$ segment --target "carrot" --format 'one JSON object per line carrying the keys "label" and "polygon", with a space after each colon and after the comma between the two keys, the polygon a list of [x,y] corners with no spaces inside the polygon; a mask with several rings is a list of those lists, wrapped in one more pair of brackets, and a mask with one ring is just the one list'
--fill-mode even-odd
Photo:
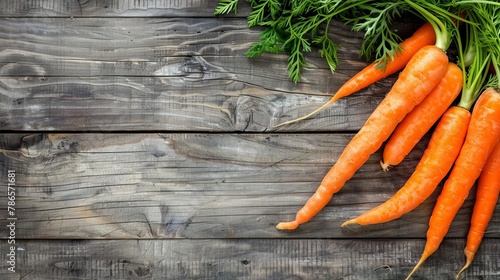
{"label": "carrot", "polygon": [[464,253],[466,257],[466,263],[457,275],[457,279],[463,271],[465,271],[471,264],[478,249],[484,235],[485,231],[492,216],[500,193],[500,143],[497,144],[490,155],[479,178],[478,183],[475,202],[472,216],[470,229],[467,238],[466,246],[464,250]]}
{"label": "carrot", "polygon": [[493,149],[500,139],[500,94],[491,88],[487,88],[481,95],[474,106],[466,138],[463,146],[448,179],[447,179],[434,207],[429,223],[429,228],[427,232],[427,241],[421,258],[416,265],[407,278],[408,279],[429,256],[436,251],[447,232],[456,214],[463,203],[475,181],[479,177],[480,173]]}
{"label": "carrot", "polygon": [[449,107],[459,94],[462,88],[463,79],[461,70],[455,63],[449,63],[446,71],[442,79],[429,95],[409,113],[397,127],[384,147],[383,158],[380,163],[384,171],[388,171],[389,167],[399,164],[404,158],[414,147],[427,132]]}
{"label": "carrot", "polygon": [[[484,233],[493,214],[500,192],[500,139],[493,149],[487,160],[478,180],[475,202],[471,220],[471,223],[464,252],[466,259],[466,263],[456,276],[458,280],[461,273],[467,269],[471,264],[481,243]],[[500,32],[500,22],[486,15],[497,15],[500,11],[500,5],[474,5],[474,7],[465,7],[469,12],[473,20],[480,23],[480,30],[479,34],[474,41],[477,43],[486,43],[486,51],[491,54],[491,60],[489,63],[489,72],[493,74],[487,85],[499,89],[500,87],[500,68],[499,70],[500,54],[498,32]],[[490,87],[489,91],[493,95],[493,91]],[[482,70],[487,73],[487,67]]]}
{"label": "carrot", "polygon": [[342,227],[356,223],[362,225],[375,224],[387,222],[398,218],[414,209],[430,196],[437,186],[449,171],[460,151],[466,134],[471,114],[468,110],[454,106],[448,109],[443,115],[436,128],[429,142],[428,146],[414,172],[402,188],[392,197],[382,204],[370,210],[355,218],[345,222]]}
{"label": "carrot", "polygon": [[320,211],[330,200],[334,193],[338,192],[343,186],[368,159],[370,155],[377,151],[385,140],[386,141],[397,125],[413,108],[425,98],[442,78],[447,66],[448,58],[441,48],[434,45],[421,48],[408,63],[387,95],[373,112],[360,130],[347,145],[337,161],[327,174],[314,194],[307,202],[303,208],[298,211],[295,220],[278,224],[277,229],[293,229],[308,221]]}
{"label": "carrot", "polygon": [[[483,91],[484,84],[491,85],[495,78],[487,79],[489,74],[487,70],[490,61],[497,61],[496,58],[500,56],[499,50],[485,48],[485,44],[492,38],[497,38],[498,23],[491,21],[489,16],[483,17],[491,14],[487,5],[472,4],[467,10],[472,23],[465,26],[466,41],[465,52],[461,42],[460,33],[455,24],[455,31],[457,48],[459,55],[459,63],[462,69],[465,69],[465,59],[470,52],[474,54],[470,65],[464,73],[464,83],[460,100],[457,106],[467,109],[473,108],[470,122],[465,141],[450,173],[437,200],[430,218],[427,234],[427,240],[421,257],[406,279],[408,279],[414,274],[427,258],[437,250],[448,230],[453,220],[483,168],[488,157],[500,139],[500,94],[490,87]],[[404,1],[410,4],[410,0]]]}
{"label": "carrot", "polygon": [[339,99],[350,95],[404,68],[408,62],[418,50],[425,46],[435,44],[436,38],[435,32],[431,24],[427,22],[420,27],[413,35],[399,44],[401,51],[394,56],[394,59],[389,61],[385,66],[385,68],[377,61],[372,63],[363,69],[341,86],[329,101],[317,109],[305,116],[294,119],[277,125],[280,126],[296,122],[308,118],[322,110]]}

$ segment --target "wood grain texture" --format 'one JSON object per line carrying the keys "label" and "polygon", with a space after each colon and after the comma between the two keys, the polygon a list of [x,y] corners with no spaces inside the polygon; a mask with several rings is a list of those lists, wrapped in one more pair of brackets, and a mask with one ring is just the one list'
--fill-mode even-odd
{"label": "wood grain texture", "polygon": [[[5,261],[0,264],[0,278],[7,280],[27,279],[34,280],[77,279],[150,279],[154,280],[167,279],[252,279],[256,280],[281,279],[305,280],[310,279],[334,279],[357,280],[375,279],[386,280],[402,279],[409,273],[423,248],[423,243],[405,239],[388,240],[384,239],[345,240],[313,239],[290,240],[282,239],[221,239],[215,240],[203,239],[162,240],[62,241],[58,240],[36,241],[31,240],[19,242],[17,273],[6,273]],[[463,261],[462,249],[464,245],[463,240],[448,239],[443,242],[440,250],[427,261],[412,279],[418,280],[428,279],[453,280]],[[497,241],[489,239],[485,241],[477,258],[477,265],[465,272],[466,279],[497,279],[500,266],[498,262],[500,249]],[[0,251],[5,251],[5,244],[0,244]]]}
{"label": "wood grain texture", "polygon": [[[9,77],[0,79],[0,100],[0,128],[5,130],[36,131],[54,130],[59,131],[149,131],[212,131],[216,132],[247,131],[261,132],[277,130],[273,127],[281,122],[313,110],[330,97],[324,96],[311,96],[299,93],[295,94],[273,89],[267,90],[258,85],[228,80],[223,81],[206,77],[190,81],[188,89],[183,85],[182,78],[143,77],[49,78],[39,78]],[[380,95],[362,95],[339,101],[313,119],[278,129],[280,131],[353,131],[360,127],[381,99]],[[182,63],[199,64],[198,59],[186,59]]]}
{"label": "wood grain texture", "polygon": [[[0,35],[3,39],[0,50],[0,130],[55,130],[74,131],[87,130],[110,131],[164,130],[201,131],[270,131],[278,123],[310,112],[328,100],[333,92],[345,81],[366,64],[359,60],[357,51],[360,43],[360,36],[337,25],[332,31],[342,47],[338,55],[342,61],[334,75],[327,68],[325,61],[313,52],[308,58],[308,66],[304,71],[303,81],[298,84],[291,83],[287,75],[285,55],[266,55],[258,59],[248,59],[243,55],[252,42],[256,41],[260,31],[247,28],[245,19],[141,18],[84,18],[76,19],[56,18],[0,19]],[[343,99],[313,119],[279,129],[281,131],[352,131],[359,128],[384,95],[393,79],[392,77],[349,98]]]}
{"label": "wood grain texture", "polygon": [[[402,164],[388,172],[382,172],[378,162],[381,156],[378,152],[356,174],[316,218],[295,232],[278,232],[274,227],[277,222],[291,218],[313,192],[352,135],[324,134],[182,134],[35,134],[23,137],[17,150],[3,152],[4,170],[13,169],[17,171],[18,190],[17,203],[19,238],[33,239],[58,238],[94,239],[135,238],[268,238],[273,237],[292,238],[305,237],[338,238],[423,238],[427,229],[427,223],[436,195],[413,212],[396,221],[383,225],[342,229],[341,223],[381,203],[391,196],[408,178],[425,146],[427,137]],[[447,236],[464,237],[467,232],[474,195],[471,194]],[[495,215],[489,228],[488,237],[498,236],[500,229],[499,215]],[[6,235],[8,229],[2,228],[0,232]]]}
{"label": "wood grain texture", "polygon": [[[3,0],[0,3],[0,17],[103,17],[180,17],[208,17],[213,16],[214,10],[217,5],[217,1],[211,0],[17,0],[15,1]],[[239,12],[237,15],[228,15],[243,17],[249,13],[250,9],[246,1],[240,1]]]}

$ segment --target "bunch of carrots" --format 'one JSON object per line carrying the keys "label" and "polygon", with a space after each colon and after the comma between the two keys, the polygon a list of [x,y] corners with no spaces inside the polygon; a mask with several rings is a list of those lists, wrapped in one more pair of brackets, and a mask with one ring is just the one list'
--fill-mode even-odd
{"label": "bunch of carrots", "polygon": [[[344,84],[327,103],[306,116],[280,124],[284,125],[308,118],[339,99],[350,95],[390,75],[402,70],[389,92],[368,118],[363,126],[347,145],[335,164],[325,176],[317,190],[297,213],[293,221],[279,223],[276,227],[281,230],[292,230],[307,222],[319,212],[369,158],[385,144],[380,166],[386,171],[401,162],[427,132],[435,126],[426,150],[411,176],[395,195],[382,204],[344,223],[343,227],[353,224],[365,225],[389,222],[413,210],[427,199],[448,174],[430,217],[426,244],[421,258],[407,279],[411,277],[425,260],[437,250],[473,185],[477,182],[477,193],[465,249],[466,263],[457,276],[470,266],[480,244],[499,197],[500,185],[500,20],[493,16],[500,14],[500,4],[496,1],[479,1],[457,0],[439,5],[435,1],[423,0],[398,0],[390,2],[421,17],[427,22],[410,37],[400,43],[400,50],[382,68],[379,61],[372,63]],[[446,51],[453,42],[459,54],[457,63],[450,62]]]}
{"label": "bunch of carrots", "polygon": [[[283,124],[305,119],[342,97],[347,96],[383,78],[404,68],[388,94],[373,112],[364,125],[348,144],[315,193],[299,211],[293,221],[278,224],[277,229],[290,230],[308,221],[320,211],[366,161],[375,152],[386,142],[381,163],[382,168],[387,171],[389,167],[399,164],[431,127],[438,121],[427,148],[414,172],[403,187],[389,200],[359,216],[346,222],[342,226],[353,224],[365,225],[383,223],[396,219],[413,210],[431,195],[441,181],[449,174],[430,218],[426,245],[421,259],[408,277],[436,250],[446,234],[455,216],[476,180],[480,177],[477,198],[465,251],[467,262],[461,272],[470,265],[479,245],[498,198],[500,187],[500,97],[498,79],[494,77],[487,81],[490,62],[497,71],[500,45],[485,45],[484,38],[500,33],[500,26],[480,14],[496,8],[482,4],[467,14],[466,31],[466,46],[462,47],[459,31],[457,45],[460,56],[459,65],[449,62],[446,52],[451,40],[450,27],[458,31],[458,22],[463,19],[453,17],[444,10],[437,9],[444,21],[425,8],[426,3],[405,2],[424,17],[427,21],[414,35],[401,43],[402,51],[386,65],[385,71],[374,64],[368,66],[343,85],[330,101],[309,115]],[[451,105],[461,92],[460,102],[456,105]],[[465,60],[473,53],[471,61]],[[491,29],[483,31],[487,24]]]}

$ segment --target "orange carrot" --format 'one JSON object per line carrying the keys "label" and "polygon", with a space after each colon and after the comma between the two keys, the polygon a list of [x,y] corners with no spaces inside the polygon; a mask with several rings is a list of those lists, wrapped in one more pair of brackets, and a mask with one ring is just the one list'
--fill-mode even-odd
{"label": "orange carrot", "polygon": [[474,106],[466,138],[459,155],[449,176],[445,183],[441,193],[438,198],[429,222],[429,228],[427,232],[427,241],[421,258],[407,278],[408,279],[429,256],[436,251],[447,232],[456,214],[460,208],[477,178],[479,177],[480,173],[493,149],[500,139],[500,94],[491,88],[487,88],[481,95]]}
{"label": "orange carrot", "polygon": [[459,94],[462,88],[462,71],[455,63],[449,63],[446,71],[441,81],[425,99],[410,112],[396,128],[384,148],[383,155],[383,159],[380,163],[384,171],[388,171],[389,167],[399,164],[404,158],[414,147],[427,132],[449,107]]}
{"label": "orange carrot", "polygon": [[438,124],[429,142],[428,146],[414,172],[403,187],[392,197],[382,204],[370,210],[355,218],[345,222],[341,227],[356,223],[362,225],[375,224],[387,222],[393,220],[414,209],[430,196],[437,186],[449,171],[458,155],[463,144],[469,123],[471,114],[468,110],[455,106],[449,108],[444,114]]}
{"label": "orange carrot", "polygon": [[404,68],[408,62],[418,50],[425,46],[432,45],[436,42],[436,34],[431,24],[427,22],[423,25],[410,37],[399,44],[402,50],[394,56],[394,60],[389,61],[386,65],[384,70],[378,62],[373,62],[347,81],[334,95],[329,101],[316,110],[305,116],[279,124],[278,126],[285,125],[308,118],[322,110],[339,99],[352,94]]}
{"label": "orange carrot", "polygon": [[360,130],[347,145],[337,161],[326,175],[315,193],[307,202],[303,208],[298,211],[295,220],[278,224],[277,229],[294,229],[300,224],[307,222],[321,210],[330,200],[334,193],[338,192],[343,186],[368,159],[370,155],[377,151],[385,140],[386,141],[397,125],[409,112],[428,95],[441,79],[445,72],[448,61],[446,54],[436,46],[425,46],[415,54],[397,80],[388,94],[373,112]]}
{"label": "orange carrot", "polygon": [[457,280],[461,273],[470,266],[478,249],[484,235],[485,231],[492,216],[500,193],[500,143],[497,144],[490,155],[479,178],[478,183],[475,202],[471,220],[471,224],[464,253],[466,257],[466,263],[457,275]]}

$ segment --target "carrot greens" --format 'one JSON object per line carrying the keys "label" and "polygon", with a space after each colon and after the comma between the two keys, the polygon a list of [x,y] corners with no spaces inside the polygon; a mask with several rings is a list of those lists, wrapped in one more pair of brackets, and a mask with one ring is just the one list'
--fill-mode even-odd
{"label": "carrot greens", "polygon": [[343,18],[347,23],[353,25],[352,30],[357,31],[365,31],[364,38],[360,51],[360,55],[365,57],[368,60],[377,57],[378,66],[385,68],[385,66],[388,62],[393,60],[395,56],[401,52],[401,46],[397,43],[402,40],[392,27],[395,19],[400,17],[405,8],[402,9],[400,3],[394,2],[376,2],[370,5],[361,5],[358,11],[353,14],[354,18]]}
{"label": "carrot greens", "polygon": [[239,0],[219,0],[218,5],[216,8],[214,13],[217,14],[227,14],[231,12],[234,12],[236,15],[238,11],[238,9],[237,11]]}
{"label": "carrot greens", "polygon": [[462,48],[462,41],[460,37],[460,33],[457,32],[457,47],[459,54],[459,62],[463,69],[468,68],[466,72],[464,70],[464,84],[461,98],[458,106],[470,110],[472,106],[481,93],[486,87],[491,85],[491,77],[487,71],[490,64],[498,68],[498,60],[500,57],[500,20],[492,18],[491,15],[500,13],[500,5],[489,3],[481,3],[477,2],[472,4],[462,4],[461,9],[467,12],[467,17],[472,21],[476,23],[475,25],[470,24],[466,25],[464,42],[465,46]]}
{"label": "carrot greens", "polygon": [[480,3],[472,12],[473,16],[475,14],[481,22],[481,27],[478,31],[479,33],[478,38],[486,52],[491,55],[491,64],[495,73],[486,86],[490,86],[500,89],[500,65],[499,67],[500,59],[500,19],[498,16],[500,13],[500,3]]}
{"label": "carrot greens", "polygon": [[[402,50],[399,44],[402,40],[393,27],[394,23],[404,14],[413,13],[431,23],[435,29],[437,37],[436,45],[446,51],[456,30],[452,24],[459,21],[474,25],[477,21],[462,18],[459,11],[463,11],[467,14],[474,13],[481,17],[481,20],[499,21],[498,17],[486,16],[482,13],[493,15],[498,14],[500,5],[497,1],[483,0],[402,0],[386,1],[364,0],[304,0],[300,1],[292,0],[248,0],[252,9],[247,18],[247,26],[264,28],[258,42],[254,43],[247,53],[247,57],[257,57],[264,53],[282,53],[288,55],[288,67],[289,77],[296,83],[300,81],[302,69],[307,65],[306,55],[317,48],[320,55],[325,58],[331,71],[335,71],[338,64],[338,58],[337,54],[339,47],[329,33],[332,20],[337,20],[351,26],[352,30],[363,33],[364,37],[360,49],[360,55],[366,59],[381,62],[376,66],[382,69]],[[238,12],[239,0],[219,0],[215,11],[215,15],[220,15]],[[494,39],[498,40],[494,45],[499,46],[499,33],[495,38],[489,37],[487,41],[490,46]],[[492,58],[493,62],[500,62],[498,57]],[[484,7],[477,11],[465,7],[473,8]],[[494,67],[499,68],[498,63],[494,63]]]}
{"label": "carrot greens", "polygon": [[[319,53],[326,61],[331,71],[335,71],[338,63],[338,51],[339,47],[329,33],[332,19],[354,24],[354,30],[364,32],[364,40],[361,49],[361,54],[368,58],[374,54],[383,61],[382,66],[394,57],[400,49],[398,45],[402,40],[392,28],[392,24],[401,14],[404,10],[399,9],[400,4],[391,4],[370,0],[311,0],[297,1],[289,0],[285,1],[271,0],[249,0],[252,11],[248,16],[247,21],[249,27],[260,27],[265,28],[260,37],[260,41],[254,43],[247,53],[247,57],[256,57],[266,52],[275,53],[283,53],[288,55],[288,70],[291,81],[300,82],[302,68],[307,65],[306,54],[311,52],[315,48],[319,49]],[[226,14],[237,11],[238,1],[230,0],[220,0],[214,14]]]}

